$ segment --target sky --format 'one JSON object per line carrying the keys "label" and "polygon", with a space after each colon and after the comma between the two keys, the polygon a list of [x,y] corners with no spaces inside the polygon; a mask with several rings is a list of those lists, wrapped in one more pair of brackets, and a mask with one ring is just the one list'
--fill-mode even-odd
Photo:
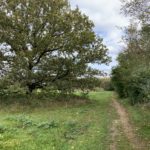
{"label": "sky", "polygon": [[120,0],[69,0],[72,8],[78,6],[81,11],[85,14],[94,22],[95,26],[94,30],[96,34],[103,38],[104,40],[104,44],[108,47],[109,51],[109,54],[112,58],[112,62],[108,65],[110,66],[100,65],[93,65],[94,68],[102,70],[108,73],[110,73],[112,67],[117,65],[117,63],[116,58],[119,52],[121,51],[123,44],[121,41],[121,38],[123,34],[123,32],[120,28],[120,27],[124,27],[128,25],[129,24],[129,20],[120,13],[121,5],[121,4]]}

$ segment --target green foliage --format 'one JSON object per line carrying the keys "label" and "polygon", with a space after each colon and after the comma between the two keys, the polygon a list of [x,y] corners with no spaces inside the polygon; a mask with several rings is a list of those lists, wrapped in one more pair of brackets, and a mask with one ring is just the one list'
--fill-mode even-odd
{"label": "green foliage", "polygon": [[100,78],[96,78],[89,77],[85,78],[78,79],[78,83],[76,85],[76,89],[78,89],[82,91],[82,92],[86,94],[87,93],[90,91],[95,90],[95,89],[100,87],[100,82],[102,82],[98,79]]}
{"label": "green foliage", "polygon": [[101,78],[100,81],[100,87],[106,91],[113,91],[114,89],[110,78]]}
{"label": "green foliage", "polygon": [[26,1],[20,0],[15,0],[10,2],[8,1],[0,1],[0,44],[4,45],[0,49],[0,69],[1,77],[6,76],[11,80],[11,84],[12,83],[18,82],[29,91],[26,92],[31,93],[35,89],[42,88],[46,86],[51,86],[58,89],[60,88],[63,92],[65,91],[72,92],[72,82],[76,82],[80,78],[88,76],[93,77],[96,75],[100,75],[99,71],[91,69],[88,65],[94,63],[103,64],[108,63],[110,59],[107,54],[108,49],[103,43],[102,38],[96,36],[93,30],[94,25],[92,21],[86,15],[82,14],[79,8],[72,9],[68,1],[66,0],[56,0],[58,1],[50,0],[30,0]]}
{"label": "green foliage", "polygon": [[9,80],[8,81],[4,80],[1,80],[0,85],[0,96],[8,96],[21,95],[25,94],[25,88],[20,85],[20,83],[16,82],[13,84],[9,83],[8,84]]}
{"label": "green foliage", "polygon": [[[150,28],[149,19],[150,21],[149,8],[149,2],[146,0],[140,1],[134,0],[132,1],[123,1],[123,9],[122,9],[126,15],[128,15],[132,17],[132,22],[125,30],[125,34],[123,38],[124,42],[125,42],[126,46],[123,51],[119,54],[118,59],[118,66],[112,70],[112,81],[116,90],[120,97],[129,97],[132,104],[144,102],[149,102],[150,100],[150,92],[149,94],[150,88],[150,77],[149,79],[150,73],[150,68],[149,70],[150,64],[150,33],[149,35]],[[134,19],[138,20],[140,21],[138,23],[134,23]],[[140,24],[141,28],[139,29],[138,27]]]}
{"label": "green foliage", "polygon": [[[136,103],[145,103],[150,101],[150,71],[145,65],[137,66],[126,66],[120,65],[112,70],[112,82],[116,90],[120,97],[129,97],[132,105]],[[131,69],[132,67],[132,71]]]}
{"label": "green foliage", "polygon": [[134,104],[138,102],[142,103],[143,102],[150,102],[150,70],[149,70],[146,68],[141,68],[132,74],[128,83],[128,86],[127,91],[130,98],[131,99],[131,103]]}
{"label": "green foliage", "polygon": [[128,77],[123,74],[125,74],[125,70],[122,69],[124,68],[117,67],[115,68],[113,68],[112,73],[112,78],[111,76],[112,83],[116,92],[118,93],[120,97],[126,97],[127,95],[126,86],[127,82],[125,82],[126,80],[124,78]]}

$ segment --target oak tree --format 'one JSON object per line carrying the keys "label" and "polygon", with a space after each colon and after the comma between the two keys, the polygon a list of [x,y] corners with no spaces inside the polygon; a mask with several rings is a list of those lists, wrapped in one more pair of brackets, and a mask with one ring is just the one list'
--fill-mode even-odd
{"label": "oak tree", "polygon": [[54,85],[63,81],[70,83],[84,77],[92,77],[99,74],[100,72],[89,67],[89,64],[98,63],[100,64],[109,62],[109,58],[107,54],[108,50],[106,46],[103,43],[101,38],[97,37],[93,30],[94,25],[92,21],[84,14],[82,14],[78,7],[73,10],[67,0],[6,0],[1,0],[0,4],[0,62],[1,71],[6,72],[4,74],[11,77],[12,82],[18,82],[22,85],[27,87],[29,92],[31,92],[37,88],[41,88],[48,85]]}

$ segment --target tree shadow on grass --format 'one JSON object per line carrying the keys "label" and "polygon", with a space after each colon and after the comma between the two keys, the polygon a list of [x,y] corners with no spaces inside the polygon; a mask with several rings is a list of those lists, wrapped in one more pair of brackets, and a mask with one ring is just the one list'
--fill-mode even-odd
{"label": "tree shadow on grass", "polygon": [[59,107],[79,107],[88,105],[96,103],[96,101],[92,100],[89,99],[88,95],[78,94],[62,94],[52,93],[49,93],[45,94],[36,94],[28,95],[22,94],[9,95],[1,97],[0,98],[0,107],[4,109],[13,108],[14,111],[28,109],[40,108],[48,108],[55,109]]}

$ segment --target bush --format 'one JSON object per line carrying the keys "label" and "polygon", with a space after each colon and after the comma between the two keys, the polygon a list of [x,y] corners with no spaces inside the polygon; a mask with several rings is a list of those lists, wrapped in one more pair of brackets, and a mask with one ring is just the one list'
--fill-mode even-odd
{"label": "bush", "polygon": [[12,85],[3,85],[3,82],[1,82],[0,85],[0,96],[4,96],[15,95],[22,94],[20,95],[25,94],[25,89],[21,87],[22,86],[18,83],[16,83]]}
{"label": "bush", "polygon": [[112,73],[112,75],[111,80],[114,88],[117,93],[118,93],[119,97],[124,98],[128,97],[127,96],[127,91],[126,87],[128,83],[128,79],[129,75],[125,75],[127,74],[127,70],[124,70],[126,69],[119,67],[115,67],[117,68],[113,68]]}
{"label": "bush", "polygon": [[129,97],[131,104],[133,105],[137,103],[145,103],[150,101],[150,69],[147,69],[147,67],[143,67],[139,66],[131,70],[129,68],[117,67],[113,69],[112,74],[112,81],[116,91],[121,98],[123,97],[124,98]]}
{"label": "bush", "polygon": [[132,74],[130,78],[127,90],[128,91],[128,95],[130,99],[132,104],[138,103],[149,102],[150,100],[150,70],[147,70],[147,68],[141,68],[139,69]]}

